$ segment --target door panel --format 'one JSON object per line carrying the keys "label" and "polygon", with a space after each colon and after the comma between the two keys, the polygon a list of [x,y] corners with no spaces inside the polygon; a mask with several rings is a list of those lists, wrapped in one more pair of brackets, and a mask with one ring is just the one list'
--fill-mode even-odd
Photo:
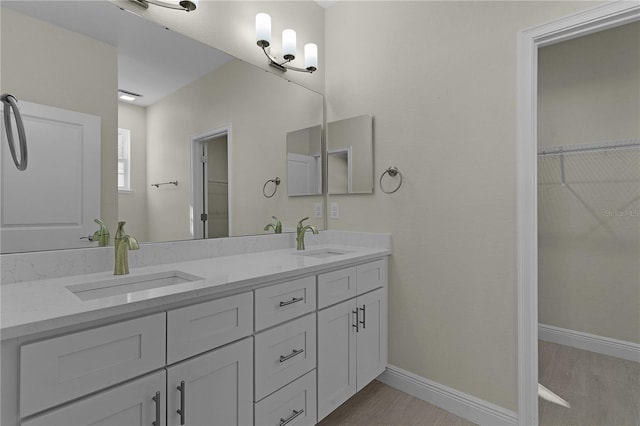
{"label": "door panel", "polygon": [[0,120],[2,152],[1,171],[1,203],[2,209],[1,222],[2,253],[67,248],[93,247],[98,244],[81,238],[90,235],[97,229],[93,220],[100,217],[101,174],[100,145],[100,117],[27,102],[19,100],[19,106],[24,123],[29,156],[28,166],[25,171],[18,171],[12,161],[7,142],[4,120]]}

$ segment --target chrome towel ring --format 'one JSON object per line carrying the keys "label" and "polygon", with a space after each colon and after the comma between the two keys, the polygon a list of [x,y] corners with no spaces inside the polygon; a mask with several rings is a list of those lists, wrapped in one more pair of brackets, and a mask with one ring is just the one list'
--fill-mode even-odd
{"label": "chrome towel ring", "polygon": [[[379,184],[380,188],[383,192],[387,194],[391,194],[397,192],[400,188],[403,182],[403,175],[396,166],[391,166],[385,170],[381,175],[379,180]],[[382,183],[383,178],[387,173],[391,177],[399,176],[399,181],[395,189],[388,191],[383,188]]]}
{"label": "chrome towel ring", "polygon": [[[279,177],[274,178],[276,179],[271,179],[267,180],[263,186],[263,195],[267,198],[272,198],[275,194],[277,191],[278,185],[280,185],[281,181]],[[273,191],[270,195],[267,195],[266,190],[267,185],[272,182],[276,184],[275,185]]]}
{"label": "chrome towel ring", "polygon": [[[12,94],[1,94],[0,99],[5,105],[4,108],[4,120],[8,143],[13,160],[18,170],[22,171],[26,170],[28,161],[27,142],[23,122],[17,103],[17,99]],[[11,109],[13,109],[17,129],[20,148],[20,162],[17,158],[11,120]]]}

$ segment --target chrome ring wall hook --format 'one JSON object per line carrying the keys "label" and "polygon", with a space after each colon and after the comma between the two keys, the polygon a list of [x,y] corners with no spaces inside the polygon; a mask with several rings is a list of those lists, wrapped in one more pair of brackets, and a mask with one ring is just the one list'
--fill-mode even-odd
{"label": "chrome ring wall hook", "polygon": [[[28,157],[26,137],[22,118],[18,107],[16,98],[10,94],[1,94],[0,99],[5,105],[4,108],[4,120],[8,143],[13,160],[18,170],[23,171],[27,169]],[[13,109],[20,147],[20,161],[18,161],[16,152],[11,120],[11,109]]]}
{"label": "chrome ring wall hook", "polygon": [[[391,194],[397,192],[402,185],[403,181],[403,176],[397,167],[391,166],[385,170],[381,175],[379,180],[379,184],[380,188],[383,192],[387,194]],[[385,190],[382,185],[382,180],[386,174],[392,177],[399,176],[400,179],[395,189],[388,191]]]}
{"label": "chrome ring wall hook", "polygon": [[[267,180],[263,186],[263,195],[267,198],[271,198],[276,194],[278,185],[280,185],[281,181],[279,177],[274,178],[276,179],[271,179]],[[271,182],[275,183],[275,185],[273,191],[270,195],[267,195],[266,190],[267,185]]]}

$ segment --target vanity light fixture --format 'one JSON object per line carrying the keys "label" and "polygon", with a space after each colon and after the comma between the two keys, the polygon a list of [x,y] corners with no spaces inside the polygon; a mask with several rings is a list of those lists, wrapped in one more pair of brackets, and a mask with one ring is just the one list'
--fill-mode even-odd
{"label": "vanity light fixture", "polygon": [[199,0],[163,0],[165,1],[157,0],[129,0],[138,5],[147,9],[149,4],[155,5],[176,10],[183,10],[187,12],[194,11],[197,7]]}
{"label": "vanity light fixture", "polygon": [[284,62],[277,62],[275,57],[271,56],[267,49],[270,45],[271,41],[271,16],[265,13],[260,13],[256,15],[256,38],[257,44],[263,51],[269,60],[269,65],[283,72],[290,70],[302,72],[312,73],[317,70],[318,62],[318,49],[316,44],[312,43],[305,44],[304,48],[305,68],[299,68],[288,64],[296,58],[296,32],[291,29],[285,29],[282,34],[282,50]]}
{"label": "vanity light fixture", "polygon": [[128,102],[132,102],[136,100],[141,97],[142,97],[142,95],[132,92],[121,89],[118,89],[118,99],[123,100]]}

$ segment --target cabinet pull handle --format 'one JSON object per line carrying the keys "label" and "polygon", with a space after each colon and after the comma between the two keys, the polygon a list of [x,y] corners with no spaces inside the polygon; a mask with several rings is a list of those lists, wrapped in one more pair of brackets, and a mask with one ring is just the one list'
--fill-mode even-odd
{"label": "cabinet pull handle", "polygon": [[161,395],[160,391],[157,391],[152,399],[154,401],[155,405],[155,421],[151,422],[153,426],[161,426]]}
{"label": "cabinet pull handle", "polygon": [[362,312],[362,321],[360,321],[361,326],[362,324],[362,329],[365,329],[366,327],[366,306],[364,303],[360,309]]}
{"label": "cabinet pull handle", "polygon": [[281,363],[298,355],[304,352],[304,349],[295,350],[295,348],[292,353],[288,355],[285,356],[281,355],[279,359],[279,360]]}
{"label": "cabinet pull handle", "polygon": [[288,301],[280,301],[279,306],[282,307],[299,302],[304,300],[304,297],[296,298],[295,297]]}
{"label": "cabinet pull handle", "polygon": [[354,314],[355,314],[355,324],[352,324],[352,328],[353,326],[356,330],[356,332],[359,332],[359,310],[357,309],[351,312]]}
{"label": "cabinet pull handle", "polygon": [[292,414],[286,419],[281,418],[280,421],[279,426],[284,426],[299,416],[304,413],[304,409],[300,409],[302,410],[293,410]]}
{"label": "cabinet pull handle", "polygon": [[185,382],[181,381],[179,387],[178,385],[177,389],[180,393],[180,409],[177,410],[177,412],[180,416],[180,425],[184,425],[185,423]]}

